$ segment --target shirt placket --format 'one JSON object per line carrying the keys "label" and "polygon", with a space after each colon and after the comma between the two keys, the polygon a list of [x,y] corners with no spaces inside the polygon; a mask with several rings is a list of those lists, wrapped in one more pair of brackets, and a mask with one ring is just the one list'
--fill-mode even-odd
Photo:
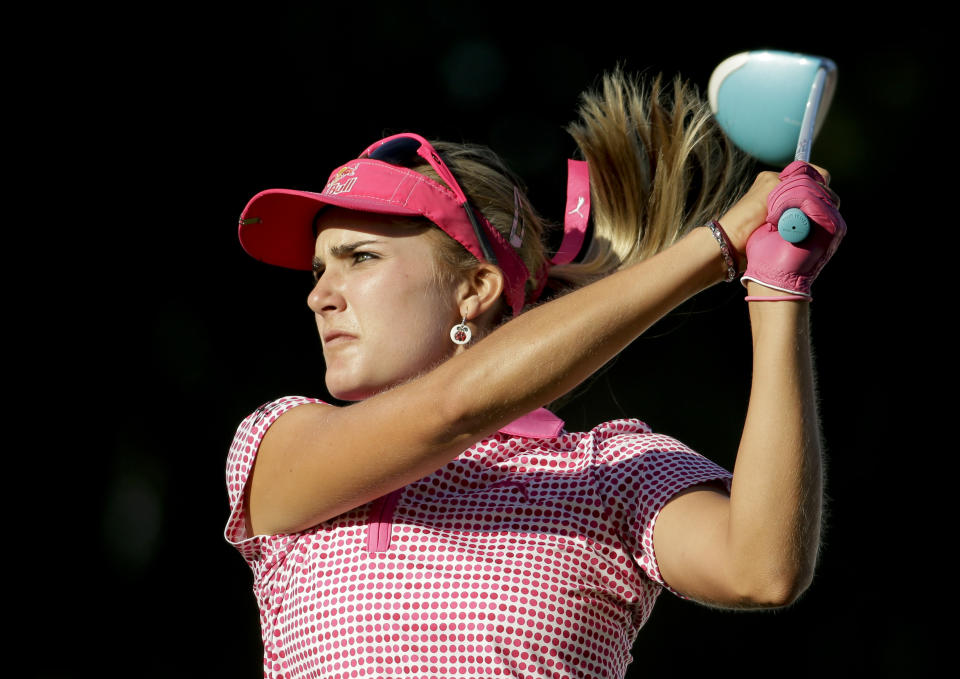
{"label": "shirt placket", "polygon": [[375,500],[371,505],[368,523],[367,542],[368,553],[386,552],[389,548],[392,536],[392,519],[398,501],[403,489],[401,488]]}

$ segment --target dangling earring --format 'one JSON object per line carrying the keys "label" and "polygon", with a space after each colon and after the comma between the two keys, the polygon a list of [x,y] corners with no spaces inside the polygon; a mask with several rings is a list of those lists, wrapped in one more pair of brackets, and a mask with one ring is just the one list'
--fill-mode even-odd
{"label": "dangling earring", "polygon": [[450,332],[450,339],[456,344],[460,345],[467,344],[471,339],[471,331],[468,325],[466,325],[466,318],[464,316],[460,324],[454,325]]}

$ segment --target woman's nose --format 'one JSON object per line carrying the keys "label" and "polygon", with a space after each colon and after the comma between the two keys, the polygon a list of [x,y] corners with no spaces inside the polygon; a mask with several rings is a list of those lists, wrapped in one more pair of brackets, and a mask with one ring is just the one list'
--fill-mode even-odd
{"label": "woman's nose", "polygon": [[308,296],[307,303],[311,310],[317,314],[343,310],[345,306],[345,300],[333,274],[325,271],[318,279]]}

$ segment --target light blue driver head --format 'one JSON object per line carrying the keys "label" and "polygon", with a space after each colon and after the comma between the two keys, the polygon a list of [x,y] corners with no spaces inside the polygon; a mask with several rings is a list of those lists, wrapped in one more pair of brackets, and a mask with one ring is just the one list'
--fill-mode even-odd
{"label": "light blue driver head", "polygon": [[826,76],[816,117],[813,134],[817,132],[830,104],[835,86],[836,66],[831,60],[797,53],[774,51],[751,51],[735,55],[722,62],[712,73],[708,90],[710,105],[719,124],[738,147],[762,161],[777,167],[792,161],[797,150],[801,125],[818,69],[825,68]]}

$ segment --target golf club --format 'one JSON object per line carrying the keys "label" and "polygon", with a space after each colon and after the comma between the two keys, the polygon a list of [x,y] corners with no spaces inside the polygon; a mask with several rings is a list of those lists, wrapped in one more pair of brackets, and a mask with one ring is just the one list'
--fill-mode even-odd
{"label": "golf club", "polygon": [[[809,162],[812,144],[829,108],[836,85],[837,69],[834,61],[822,57],[779,51],[763,50],[739,53],[721,62],[712,73],[708,88],[710,106],[718,123],[735,144],[747,153],[768,164],[780,166],[792,159]],[[810,226],[808,217],[799,209],[792,208],[784,212],[778,223],[778,232],[787,242],[798,243],[808,235]]]}

